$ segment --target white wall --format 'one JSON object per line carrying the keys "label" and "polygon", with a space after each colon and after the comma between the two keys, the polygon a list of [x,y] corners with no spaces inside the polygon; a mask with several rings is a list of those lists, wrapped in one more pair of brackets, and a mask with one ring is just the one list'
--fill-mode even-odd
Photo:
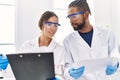
{"label": "white wall", "polygon": [[94,4],[95,16],[95,24],[101,26],[111,26],[111,1],[109,0],[94,0]]}
{"label": "white wall", "polygon": [[99,26],[105,26],[111,28],[115,34],[120,45],[120,30],[119,32],[120,28],[120,21],[119,23],[120,19],[120,14],[119,16],[120,12],[120,8],[119,10],[120,4],[120,0],[94,0],[94,4],[95,14],[95,24]]}
{"label": "white wall", "polygon": [[38,27],[38,23],[40,16],[43,12],[47,10],[51,10],[52,8],[52,0],[41,0],[43,1],[39,0],[15,0],[17,1],[16,10],[16,38],[15,40],[16,44],[16,48],[17,50],[22,46],[23,42],[27,40],[32,39],[39,35],[39,31],[40,31]]}
{"label": "white wall", "polygon": [[117,37],[119,43],[120,45],[120,0],[112,0],[112,6],[111,4],[112,9],[111,13],[112,11],[112,20],[111,18],[112,25],[112,29]]}

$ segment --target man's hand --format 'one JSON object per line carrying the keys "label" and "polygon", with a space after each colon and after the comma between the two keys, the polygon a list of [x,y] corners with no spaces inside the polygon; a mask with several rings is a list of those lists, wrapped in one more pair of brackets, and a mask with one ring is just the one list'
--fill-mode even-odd
{"label": "man's hand", "polygon": [[85,68],[84,66],[81,67],[76,69],[72,68],[69,70],[69,72],[70,76],[76,79],[80,78],[84,72]]}
{"label": "man's hand", "polygon": [[115,73],[116,72],[118,67],[119,67],[119,63],[115,64],[117,65],[111,66],[113,65],[108,65],[106,69],[106,75],[110,75]]}

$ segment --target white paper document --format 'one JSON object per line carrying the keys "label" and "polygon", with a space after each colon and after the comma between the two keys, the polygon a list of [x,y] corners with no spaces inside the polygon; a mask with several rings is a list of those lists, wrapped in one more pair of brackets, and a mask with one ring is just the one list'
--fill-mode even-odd
{"label": "white paper document", "polygon": [[105,71],[105,70],[108,64],[109,65],[114,65],[120,60],[116,58],[104,58],[100,59],[95,59],[89,60],[85,60],[75,63],[72,64],[71,67],[68,68],[74,67],[72,68],[78,68],[82,66],[85,66],[85,71],[86,73],[90,73],[100,71]]}

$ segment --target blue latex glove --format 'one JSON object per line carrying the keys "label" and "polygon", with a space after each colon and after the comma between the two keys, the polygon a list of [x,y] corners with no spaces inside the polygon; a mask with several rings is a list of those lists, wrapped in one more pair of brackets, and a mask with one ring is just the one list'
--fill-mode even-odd
{"label": "blue latex glove", "polygon": [[1,70],[5,70],[7,67],[9,62],[8,61],[7,57],[0,55],[0,68]]}
{"label": "blue latex glove", "polygon": [[61,80],[56,77],[52,80],[59,80]]}
{"label": "blue latex glove", "polygon": [[70,76],[76,79],[80,78],[84,72],[85,68],[84,66],[81,67],[76,69],[72,68],[69,70],[69,72]]}
{"label": "blue latex glove", "polygon": [[118,67],[119,67],[119,63],[115,64],[117,65],[111,66],[113,65],[108,65],[106,69],[106,75],[110,75],[115,73],[116,72]]}

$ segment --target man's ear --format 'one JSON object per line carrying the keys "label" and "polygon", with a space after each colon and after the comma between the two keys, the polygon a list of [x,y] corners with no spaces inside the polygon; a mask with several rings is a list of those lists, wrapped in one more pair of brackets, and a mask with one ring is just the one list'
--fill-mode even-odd
{"label": "man's ear", "polygon": [[88,19],[89,17],[89,12],[87,11],[85,11],[84,16],[85,19]]}

